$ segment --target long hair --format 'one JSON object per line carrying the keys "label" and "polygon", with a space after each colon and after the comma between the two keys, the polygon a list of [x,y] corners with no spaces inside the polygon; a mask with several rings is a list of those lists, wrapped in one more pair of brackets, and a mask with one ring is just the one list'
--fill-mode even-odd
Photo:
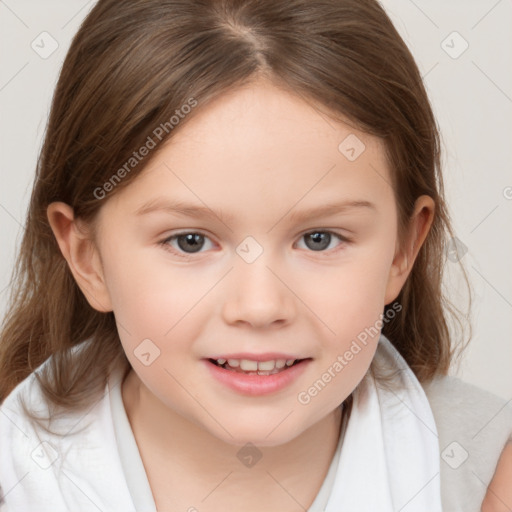
{"label": "long hair", "polygon": [[[103,390],[113,365],[129,365],[120,342],[112,312],[98,312],[90,306],[75,281],[51,231],[46,212],[49,204],[60,200],[72,206],[76,218],[93,226],[100,208],[111,196],[130,184],[158,152],[159,148],[212,100],[261,76],[321,107],[326,113],[384,141],[398,212],[398,238],[402,240],[417,197],[426,193],[436,202],[433,224],[397,301],[403,310],[381,328],[422,382],[448,373],[454,352],[448,315],[463,329],[467,322],[448,301],[441,288],[447,240],[454,237],[444,197],[440,158],[440,135],[419,70],[407,47],[378,1],[371,0],[123,0],[99,0],[86,18],[72,42],[60,74],[37,167],[22,243],[12,278],[9,307],[0,336],[0,401],[36,368],[51,357],[51,372],[37,376],[45,396],[53,405],[81,409]],[[150,140],[158,146],[141,162],[126,167],[135,152]],[[92,341],[72,359],[69,349],[88,339]]]}

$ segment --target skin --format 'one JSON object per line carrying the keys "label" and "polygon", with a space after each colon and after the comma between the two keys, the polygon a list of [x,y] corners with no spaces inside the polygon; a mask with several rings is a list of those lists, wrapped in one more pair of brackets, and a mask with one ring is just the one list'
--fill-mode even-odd
{"label": "skin", "polygon": [[[197,112],[129,186],[104,201],[99,214],[97,244],[89,241],[85,226],[79,227],[68,204],[52,203],[47,215],[64,257],[90,305],[101,311],[114,311],[121,343],[133,368],[122,387],[123,401],[146,469],[158,510],[185,510],[195,505],[201,512],[231,509],[260,510],[302,511],[312,503],[324,479],[338,441],[341,417],[339,405],[355,388],[367,371],[377,347],[378,336],[369,339],[367,344],[327,386],[305,406],[297,400],[351,344],[358,334],[377,323],[385,305],[394,302],[405,282],[432,222],[434,207],[431,197],[421,196],[416,203],[406,243],[399,247],[397,236],[397,210],[382,141],[327,117],[300,97],[261,80],[228,93]],[[257,353],[276,351],[313,358],[306,371],[286,388],[269,396],[249,397],[226,388],[207,372],[202,358],[242,351]],[[232,215],[230,219],[200,219],[161,211],[137,217],[135,211],[157,196],[190,202]],[[364,200],[373,203],[374,208],[353,208],[340,213],[297,221],[290,216],[305,209],[348,200]],[[182,232],[198,232],[206,236],[199,252],[186,253],[175,240],[162,246],[161,241]],[[355,161],[349,161],[337,148],[349,134],[355,134],[367,147]],[[133,353],[143,339],[151,339],[161,354],[150,366],[145,367]],[[264,251],[253,263],[247,263],[235,250],[248,235],[254,238]],[[263,457],[251,468],[242,465],[236,454],[248,441],[256,445]],[[327,230],[349,238],[349,243],[332,236],[327,247],[322,249],[304,234]]]}
{"label": "skin", "polygon": [[489,486],[483,503],[481,508],[482,512],[510,512],[512,508],[512,442],[506,443],[506,445],[500,457],[492,480]]}

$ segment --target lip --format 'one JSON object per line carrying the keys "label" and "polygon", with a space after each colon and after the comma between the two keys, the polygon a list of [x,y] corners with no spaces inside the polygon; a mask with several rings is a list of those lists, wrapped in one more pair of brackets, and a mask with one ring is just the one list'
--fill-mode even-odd
{"label": "lip", "polygon": [[216,365],[206,358],[202,360],[213,377],[219,382],[240,394],[251,396],[258,396],[271,394],[279,391],[292,384],[298,377],[304,373],[312,359],[305,359],[294,365],[274,375],[252,375],[240,373],[224,369]]}
{"label": "lip", "polygon": [[260,354],[240,353],[235,353],[227,355],[212,356],[210,359],[227,359],[237,359],[239,360],[244,359],[256,361],[261,362],[280,359],[288,360],[307,359],[305,358],[294,355],[272,352],[268,352]]}

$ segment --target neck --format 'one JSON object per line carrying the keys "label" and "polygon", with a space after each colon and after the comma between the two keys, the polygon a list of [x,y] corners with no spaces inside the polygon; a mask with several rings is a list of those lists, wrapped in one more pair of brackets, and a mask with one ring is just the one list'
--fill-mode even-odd
{"label": "neck", "polygon": [[[241,497],[247,497],[254,493],[265,497],[282,495],[283,500],[290,500],[290,495],[300,497],[297,501],[302,504],[313,501],[323,482],[338,443],[342,417],[342,408],[338,407],[324,418],[287,443],[276,446],[256,448],[262,456],[255,465],[244,467],[238,456],[242,446],[228,444],[169,408],[154,396],[140,380],[132,369],[122,384],[123,402],[153,491],[159,484],[169,486],[169,481],[193,481],[197,483],[196,492],[207,494],[207,489],[212,489],[229,474],[230,488],[236,483],[237,494]],[[217,489],[214,497],[221,503],[224,495]]]}

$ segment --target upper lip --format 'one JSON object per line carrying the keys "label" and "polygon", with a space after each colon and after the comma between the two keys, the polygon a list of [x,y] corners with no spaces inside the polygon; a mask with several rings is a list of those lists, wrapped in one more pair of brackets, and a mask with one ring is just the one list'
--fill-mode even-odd
{"label": "upper lip", "polygon": [[227,359],[225,360],[234,359],[241,360],[243,359],[256,361],[260,362],[283,359],[284,360],[294,360],[307,359],[293,355],[274,352],[267,352],[262,354],[240,353],[236,353],[220,355],[209,358],[210,359]]}

